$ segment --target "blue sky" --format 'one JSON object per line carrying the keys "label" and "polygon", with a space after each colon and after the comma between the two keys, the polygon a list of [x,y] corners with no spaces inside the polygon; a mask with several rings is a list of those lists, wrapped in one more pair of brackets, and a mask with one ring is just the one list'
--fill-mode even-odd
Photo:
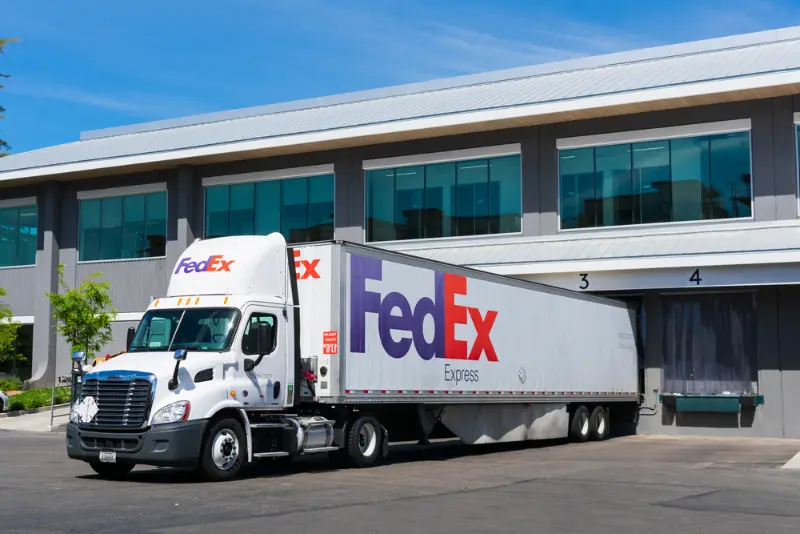
{"label": "blue sky", "polygon": [[21,42],[8,46],[0,59],[0,72],[11,73],[0,98],[7,111],[0,132],[16,152],[77,140],[80,131],[338,93],[644,47],[796,25],[800,25],[800,0],[671,0],[662,2],[537,0],[139,0],[135,2],[100,0],[4,0],[0,17],[0,37],[19,37]]}

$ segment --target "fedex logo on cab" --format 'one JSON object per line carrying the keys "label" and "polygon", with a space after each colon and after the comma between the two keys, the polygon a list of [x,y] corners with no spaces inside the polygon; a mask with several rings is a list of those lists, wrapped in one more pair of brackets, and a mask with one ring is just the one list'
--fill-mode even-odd
{"label": "fedex logo on cab", "polygon": [[236,260],[225,260],[223,255],[213,255],[201,261],[196,261],[189,257],[181,258],[173,274],[177,274],[183,270],[183,273],[202,272],[230,272],[230,267]]}
{"label": "fedex logo on cab", "polygon": [[[484,353],[488,361],[497,362],[498,358],[491,339],[491,331],[498,314],[496,310],[487,310],[483,315],[478,308],[455,304],[455,295],[467,295],[467,277],[434,271],[435,294],[433,298],[425,297],[419,299],[413,306],[403,294],[395,291],[386,294],[366,289],[366,280],[382,280],[382,261],[375,258],[351,255],[351,268],[350,351],[356,353],[364,353],[366,341],[366,313],[378,315],[379,338],[384,349],[392,358],[402,358],[409,352],[412,342],[418,355],[425,360],[440,358],[456,360],[479,360]],[[470,348],[467,341],[456,339],[455,328],[457,324],[472,324],[477,336]],[[423,334],[423,322],[428,314],[432,317],[434,325],[434,339],[428,343]],[[408,332],[411,336],[404,336],[396,342],[392,335],[392,330]],[[399,315],[392,313],[397,308]]]}

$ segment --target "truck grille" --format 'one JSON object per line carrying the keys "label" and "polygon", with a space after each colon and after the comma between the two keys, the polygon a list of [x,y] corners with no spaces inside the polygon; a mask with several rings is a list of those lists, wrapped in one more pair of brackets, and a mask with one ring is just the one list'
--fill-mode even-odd
{"label": "truck grille", "polygon": [[143,427],[148,419],[151,406],[153,381],[143,376],[129,377],[109,376],[100,378],[86,377],[81,386],[81,400],[87,397],[93,397],[98,407],[98,411],[92,422],[80,424],[84,428],[97,428],[134,429]]}

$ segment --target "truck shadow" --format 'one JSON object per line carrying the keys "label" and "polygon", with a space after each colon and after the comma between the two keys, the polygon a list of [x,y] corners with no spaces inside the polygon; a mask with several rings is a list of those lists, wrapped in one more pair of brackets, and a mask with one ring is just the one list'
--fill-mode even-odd
{"label": "truck shadow", "polygon": [[[422,445],[411,443],[391,444],[388,458],[380,465],[389,466],[420,462],[441,462],[463,458],[483,456],[498,453],[563,446],[566,440],[561,439],[469,446],[457,440],[440,440]],[[248,467],[239,478],[227,483],[232,483],[261,478],[279,479],[300,474],[320,473],[356,470],[357,468],[339,466],[333,458],[322,456],[299,457],[291,461],[264,460]],[[133,470],[124,481],[147,484],[220,484],[207,481],[193,471],[174,468],[150,468]],[[103,480],[99,476],[92,474],[77,477],[86,480]]]}

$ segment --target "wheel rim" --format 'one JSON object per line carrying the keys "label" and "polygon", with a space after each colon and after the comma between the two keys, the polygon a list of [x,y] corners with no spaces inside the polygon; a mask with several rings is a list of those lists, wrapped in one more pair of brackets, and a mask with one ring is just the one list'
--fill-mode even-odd
{"label": "wheel rim", "polygon": [[227,429],[223,429],[218,432],[214,438],[211,449],[212,459],[216,467],[222,470],[229,470],[237,461],[239,454],[239,444],[238,439],[235,433]]}
{"label": "wheel rim", "polygon": [[606,427],[606,426],[605,416],[603,412],[599,413],[598,418],[597,431],[598,435],[604,435]]}
{"label": "wheel rim", "polygon": [[375,450],[377,443],[377,433],[374,427],[371,423],[365,423],[359,431],[359,450],[362,455],[367,457],[372,455]]}
{"label": "wheel rim", "polygon": [[589,431],[589,418],[587,414],[585,413],[581,413],[579,421],[580,421],[580,429],[581,435],[587,435]]}

